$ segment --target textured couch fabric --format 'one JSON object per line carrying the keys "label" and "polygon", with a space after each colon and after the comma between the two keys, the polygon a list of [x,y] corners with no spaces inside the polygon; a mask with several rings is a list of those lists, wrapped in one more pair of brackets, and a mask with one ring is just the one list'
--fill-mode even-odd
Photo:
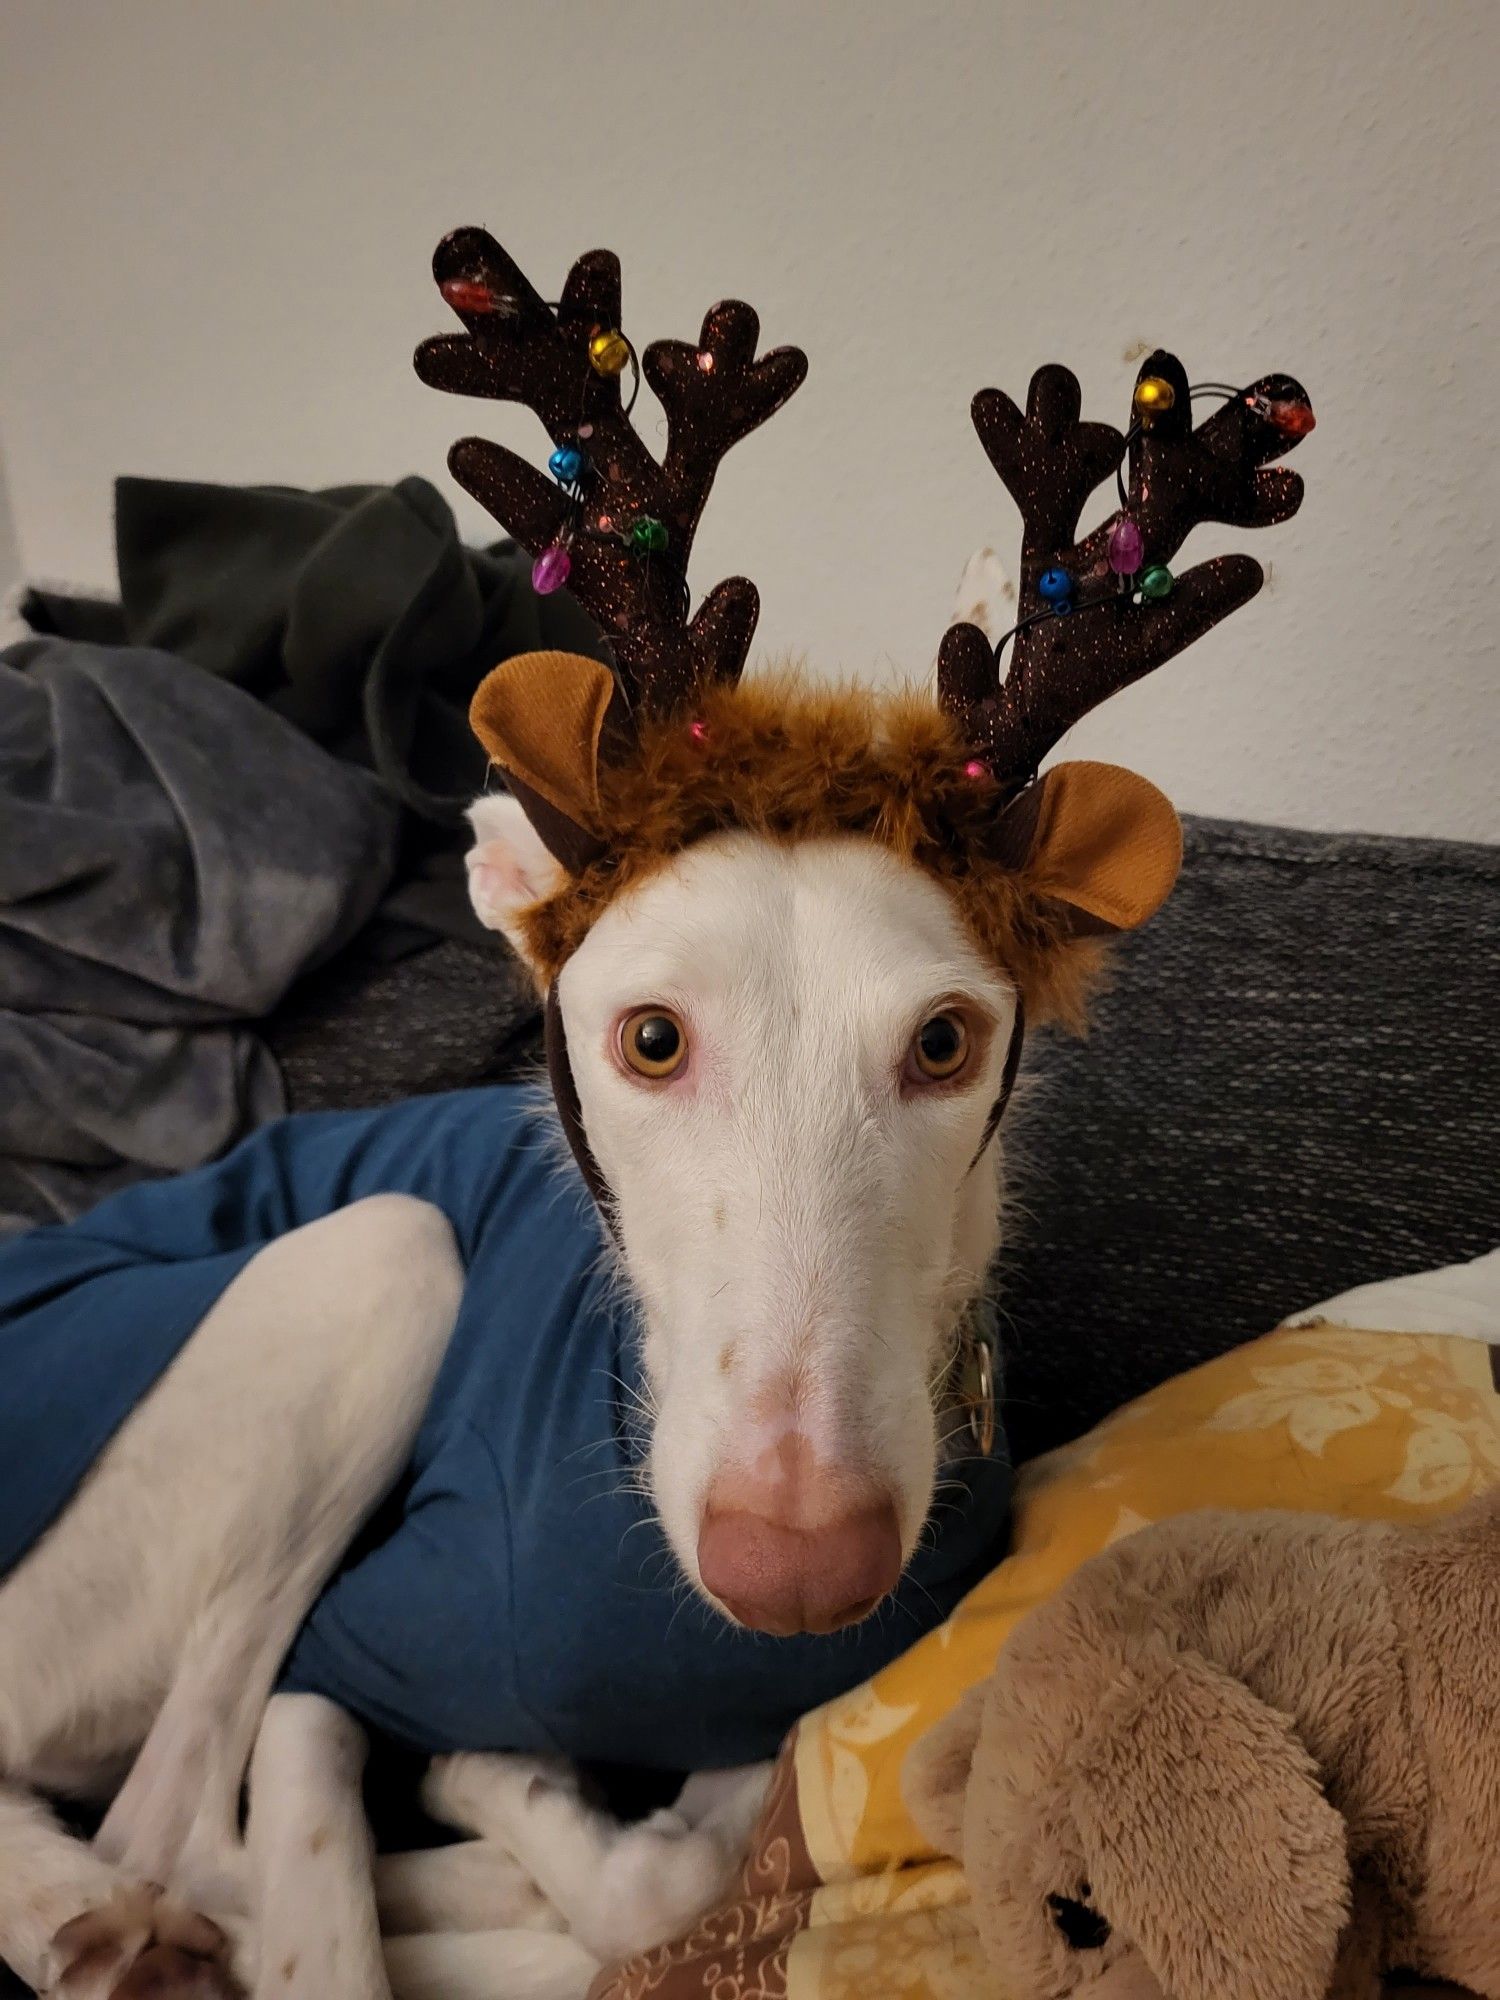
{"label": "textured couch fabric", "polygon": [[1183,878],[1162,913],[1118,952],[1116,975],[1085,1042],[1037,1038],[1011,1144],[1016,1209],[1002,1301],[1008,1353],[1006,1418],[1018,1458],[1065,1440],[1167,1376],[1264,1332],[1283,1316],[1355,1284],[1474,1256],[1500,1245],[1500,847],[1304,833],[1221,821],[1189,821]]}
{"label": "textured couch fabric", "polygon": [[421,952],[386,962],[360,962],[352,953],[300,985],[261,1031],[280,1068],[290,1110],[297,1112],[371,1107],[408,1097],[506,1080],[525,1073],[540,1062],[540,1011],[534,986],[518,960],[498,943],[472,944],[455,937]]}

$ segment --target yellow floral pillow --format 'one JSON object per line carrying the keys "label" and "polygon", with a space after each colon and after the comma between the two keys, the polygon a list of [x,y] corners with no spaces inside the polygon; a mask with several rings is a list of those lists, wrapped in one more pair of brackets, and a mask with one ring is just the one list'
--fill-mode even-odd
{"label": "yellow floral pillow", "polygon": [[870,2000],[998,2000],[993,1971],[983,1966],[967,1919],[961,1871],[926,1848],[902,1806],[899,1772],[909,1746],[987,1672],[1013,1625],[1098,1550],[1148,1522],[1198,1507],[1283,1508],[1401,1521],[1431,1517],[1500,1482],[1500,1400],[1493,1349],[1472,1338],[1360,1331],[1320,1325],[1283,1329],[1159,1387],[1080,1441],[1026,1467],[1018,1484],[1013,1552],[948,1620],[872,1681],[807,1717],[786,1746],[739,1899],[708,1915],[689,1938],[601,1977],[593,2000]]}

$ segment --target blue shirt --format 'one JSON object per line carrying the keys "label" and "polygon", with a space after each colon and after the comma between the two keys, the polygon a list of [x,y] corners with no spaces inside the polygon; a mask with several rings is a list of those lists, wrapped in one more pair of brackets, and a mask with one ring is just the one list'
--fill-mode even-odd
{"label": "blue shirt", "polygon": [[674,1769],[707,1768],[767,1757],[799,1713],[862,1681],[941,1619],[1001,1555],[1011,1481],[1003,1457],[946,1467],[965,1490],[961,1506],[943,1508],[895,1597],[862,1625],[834,1635],[778,1639],[739,1630],[686,1590],[647,1503],[632,1487],[642,1445],[631,1411],[641,1381],[633,1307],[610,1271],[598,1216],[572,1165],[562,1166],[528,1090],[504,1087],[423,1099],[369,1112],[300,1115],[267,1127],[205,1170],[122,1192],[73,1224],[39,1230],[0,1248],[0,1576],[14,1566],[61,1511],[104,1446],[239,1270],[271,1239],[369,1194],[398,1191],[430,1202],[450,1220],[467,1276],[461,1308],[405,1475],[311,1611],[285,1666],[284,1686],[323,1694],[417,1751],[505,1749]]}

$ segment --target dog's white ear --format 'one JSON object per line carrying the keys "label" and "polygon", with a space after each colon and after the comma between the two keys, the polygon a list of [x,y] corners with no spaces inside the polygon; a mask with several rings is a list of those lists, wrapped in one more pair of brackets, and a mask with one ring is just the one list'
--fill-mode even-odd
{"label": "dog's white ear", "polygon": [[527,955],[518,920],[522,912],[554,891],[565,879],[560,865],[544,845],[516,799],[503,793],[478,797],[467,811],[476,841],[466,857],[471,903],[482,924],[501,932],[523,957]]}

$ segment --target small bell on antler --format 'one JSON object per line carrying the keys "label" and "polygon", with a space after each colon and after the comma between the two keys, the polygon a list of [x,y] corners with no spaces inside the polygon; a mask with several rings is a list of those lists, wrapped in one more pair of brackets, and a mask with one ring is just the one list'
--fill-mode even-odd
{"label": "small bell on antler", "polygon": [[620,331],[612,329],[601,329],[593,334],[589,342],[589,360],[595,372],[606,377],[619,375],[630,361],[631,351],[629,343]]}
{"label": "small bell on antler", "polygon": [[638,553],[646,554],[663,552],[667,547],[669,539],[668,531],[662,522],[652,516],[643,516],[633,524],[630,535],[632,545]]}
{"label": "small bell on antler", "polygon": [[1171,410],[1176,403],[1176,392],[1171,382],[1160,376],[1149,375],[1139,380],[1134,393],[1133,404],[1137,419],[1148,429],[1157,418]]}

